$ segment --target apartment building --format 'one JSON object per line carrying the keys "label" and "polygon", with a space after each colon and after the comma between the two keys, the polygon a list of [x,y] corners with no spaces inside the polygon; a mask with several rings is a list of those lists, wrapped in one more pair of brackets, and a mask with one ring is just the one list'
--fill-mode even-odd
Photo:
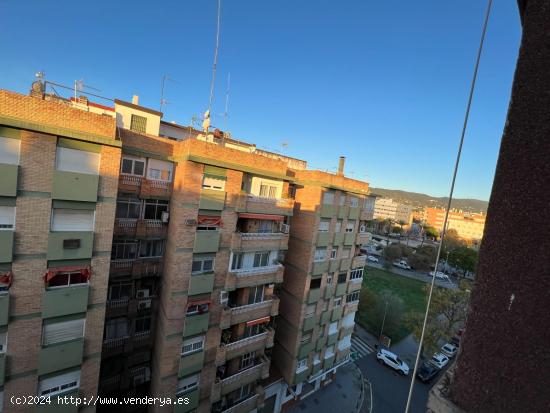
{"label": "apartment building", "polygon": [[[482,213],[473,213],[465,212],[460,210],[452,209],[449,213],[447,224],[447,228],[456,230],[459,236],[462,238],[470,240],[482,240],[485,225],[486,215]],[[426,223],[442,232],[445,216],[445,208],[425,208],[424,215]]]}
{"label": "apartment building", "polygon": [[375,199],[374,214],[374,218],[387,219],[391,219],[395,221],[394,223],[405,222],[405,225],[410,225],[412,222],[412,212],[413,208],[411,206],[396,202],[392,199],[388,198],[383,198],[379,197]]}
{"label": "apartment building", "polygon": [[[268,400],[275,409],[310,389],[304,380],[316,375],[315,389],[346,360],[365,258],[356,256],[356,246],[366,241],[364,220],[372,219],[372,198],[367,196],[368,184],[335,175],[306,170],[307,162],[256,149],[255,145],[161,121],[162,113],[140,106],[137,96],[129,102],[116,99],[110,107],[79,98],[65,99],[45,94],[36,82],[30,97],[0,90],[0,271],[0,406],[5,411],[26,411],[24,406],[14,406],[5,402],[13,395],[145,396],[189,398],[190,403],[174,406],[121,406],[120,411],[247,412],[263,407]],[[314,340],[323,363],[303,358],[305,349]],[[53,406],[54,411],[93,411],[95,407]],[[283,295],[288,313],[278,318]],[[295,279],[283,287],[284,274],[289,272]],[[323,264],[320,255],[323,247],[329,256]],[[311,248],[303,257],[304,239]]]}

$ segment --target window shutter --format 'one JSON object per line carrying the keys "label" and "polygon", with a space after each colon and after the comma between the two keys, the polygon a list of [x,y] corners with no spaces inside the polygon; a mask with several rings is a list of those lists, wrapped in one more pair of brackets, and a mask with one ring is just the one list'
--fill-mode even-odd
{"label": "window shutter", "polygon": [[5,228],[3,229],[8,229],[13,228],[15,220],[15,207],[9,206],[0,206],[0,229]]}
{"label": "window shutter", "polygon": [[53,209],[52,230],[55,231],[93,231],[94,223],[94,211],[88,210],[57,209]]}
{"label": "window shutter", "polygon": [[20,139],[14,139],[0,136],[0,163],[10,164],[15,165],[19,164],[20,144]]}
{"label": "window shutter", "polygon": [[84,329],[85,319],[77,319],[79,320],[74,320],[51,324],[45,325],[43,331],[43,344],[46,345],[63,342],[84,337]]}
{"label": "window shutter", "polygon": [[98,153],[75,149],[58,146],[57,148],[56,165],[56,169],[62,171],[92,174],[97,175],[99,171],[100,154]]}

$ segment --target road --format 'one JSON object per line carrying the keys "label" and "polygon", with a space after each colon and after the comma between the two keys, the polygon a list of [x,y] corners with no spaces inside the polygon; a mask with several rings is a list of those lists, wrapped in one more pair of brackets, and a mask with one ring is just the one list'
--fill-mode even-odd
{"label": "road", "polygon": [[[375,263],[367,261],[367,266],[383,270],[389,271],[395,274],[418,280],[426,283],[430,283],[432,278],[428,273],[419,272],[411,270],[405,270],[392,266],[392,268],[388,270],[384,267],[382,259],[379,259],[382,261],[379,263]],[[436,279],[436,285],[446,288],[451,289],[456,289],[457,287],[456,283],[443,281]]]}
{"label": "road", "polygon": [[[367,343],[356,336],[352,337],[352,351],[356,351],[360,357],[355,363],[360,369],[362,373],[371,383],[373,398],[373,408],[372,413],[403,413],[405,408],[412,374],[412,362],[410,366],[411,372],[408,377],[404,377],[395,372],[390,368],[378,363],[376,358],[376,354],[372,346]],[[428,385],[416,380],[410,411],[412,413],[425,413],[429,390],[435,381]]]}

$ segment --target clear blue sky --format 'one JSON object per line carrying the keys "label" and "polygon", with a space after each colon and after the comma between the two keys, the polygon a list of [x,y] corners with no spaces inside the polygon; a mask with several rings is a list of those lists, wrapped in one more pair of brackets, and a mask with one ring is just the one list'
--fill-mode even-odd
{"label": "clear blue sky", "polygon": [[[372,1],[223,0],[221,40],[213,124],[222,127],[227,73],[232,73],[228,127],[234,137],[271,150],[281,150],[281,141],[290,143],[284,153],[308,160],[311,167],[335,169],[339,155],[347,156],[347,173],[370,182],[372,186],[418,191],[438,196],[447,194],[486,2],[478,0]],[[158,108],[162,74],[167,74],[179,83],[167,82],[165,120],[188,124],[192,116],[201,114],[207,108],[215,33],[216,1],[60,1],[53,2],[4,0],[0,4],[0,48],[3,62],[0,66],[0,87],[27,93],[36,70],[45,70],[47,79],[68,85],[78,78],[101,90],[102,95],[128,100],[137,93],[143,105]],[[516,1],[496,0],[493,8],[455,196],[488,199],[506,113],[521,33]]]}

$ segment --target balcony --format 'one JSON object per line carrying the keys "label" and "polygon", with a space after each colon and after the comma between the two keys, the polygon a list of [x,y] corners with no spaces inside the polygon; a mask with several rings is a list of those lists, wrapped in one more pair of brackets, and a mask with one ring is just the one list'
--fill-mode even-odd
{"label": "balcony", "polygon": [[232,325],[258,319],[264,317],[278,315],[279,301],[277,297],[273,296],[272,299],[267,300],[257,303],[231,308],[227,307],[223,310],[219,328],[224,329],[228,328]]}
{"label": "balcony", "polygon": [[138,219],[126,218],[116,218],[113,232],[114,236],[128,238],[135,238],[136,234],[137,223]]}
{"label": "balcony", "polygon": [[52,199],[67,200],[90,202],[97,202],[97,196],[99,180],[99,175],[53,170],[53,177],[52,191],[51,195]]}
{"label": "balcony", "polygon": [[259,394],[255,394],[251,396],[224,410],[220,413],[248,413],[255,410],[259,405]]}
{"label": "balcony", "polygon": [[250,352],[261,350],[265,348],[269,348],[273,346],[275,330],[267,328],[265,332],[233,342],[225,344],[222,343],[216,355],[216,365],[218,366],[223,365],[226,361]]}
{"label": "balcony", "polygon": [[113,277],[123,277],[130,276],[134,279],[138,279],[146,277],[158,277],[162,275],[163,267],[163,257],[145,257],[138,259],[119,259],[111,260],[110,269],[110,275]]}
{"label": "balcony", "polygon": [[280,264],[279,264],[269,266],[248,268],[230,270],[226,278],[226,283],[225,290],[232,291],[238,288],[242,288],[265,284],[276,283],[283,283],[284,266]]}
{"label": "balcony", "polygon": [[199,351],[194,353],[182,356],[180,360],[180,364],[179,368],[178,377],[184,377],[193,373],[197,372],[201,370],[204,364],[204,360],[205,352],[203,351]]}
{"label": "balcony", "polygon": [[353,232],[346,232],[344,235],[344,245],[349,246],[354,245],[356,237],[356,234]]}
{"label": "balcony", "polygon": [[105,316],[109,318],[119,317],[128,314],[129,309],[129,305],[130,299],[127,297],[124,298],[108,300],[106,303],[106,312]]}
{"label": "balcony", "polygon": [[2,178],[0,181],[0,196],[14,197],[17,195],[18,173],[19,165],[4,164],[0,162],[0,175]]}
{"label": "balcony", "polygon": [[217,229],[212,231],[197,231],[195,234],[195,239],[193,251],[195,253],[208,253],[217,252],[219,248],[220,237],[220,233]]}
{"label": "balcony", "polygon": [[206,189],[202,189],[200,195],[199,205],[199,209],[211,210],[220,211],[224,209],[226,195],[225,191]]}
{"label": "balcony", "polygon": [[321,204],[319,208],[319,212],[321,217],[324,218],[330,218],[334,216],[335,215],[335,211],[336,209],[334,205],[330,204]]}
{"label": "balcony", "polygon": [[255,381],[269,377],[270,359],[264,356],[259,358],[257,365],[255,365],[223,379],[217,381],[214,385],[212,390],[213,396],[212,400],[216,400],[220,398],[213,398],[217,396],[218,387],[221,396],[225,395],[247,384],[255,382]]}
{"label": "balcony", "polygon": [[311,289],[308,294],[307,304],[312,304],[318,302],[319,299],[321,295],[321,289],[319,288],[315,289]]}
{"label": "balcony", "polygon": [[129,193],[133,194],[138,195],[140,194],[142,179],[143,181],[143,177],[139,176],[125,175],[119,175],[118,190],[120,192]]}
{"label": "balcony", "polygon": [[232,251],[240,251],[281,250],[288,250],[288,245],[289,235],[284,233],[232,233],[231,248]]}
{"label": "balcony", "polygon": [[7,263],[12,262],[13,258],[14,231],[0,231],[0,263]]}
{"label": "balcony", "polygon": [[106,394],[114,392],[119,390],[121,381],[121,375],[119,374],[117,375],[101,379],[100,378],[99,386],[101,395],[102,394]]}
{"label": "balcony", "polygon": [[313,262],[311,274],[314,275],[321,275],[326,272],[328,271],[329,263],[328,261],[319,261],[317,262]]}
{"label": "balcony", "polygon": [[84,339],[74,340],[67,342],[50,345],[40,349],[38,357],[38,374],[42,375],[74,367],[82,364],[84,343]]}
{"label": "balcony", "polygon": [[174,413],[187,413],[197,408],[199,404],[199,400],[200,392],[198,388],[190,392],[178,394],[176,394],[176,398],[187,398],[190,402],[187,404],[179,404],[174,406]]}
{"label": "balcony", "polygon": [[166,238],[167,234],[167,230],[168,226],[160,220],[154,219],[141,219],[137,221],[136,232],[135,236],[138,238]]}
{"label": "balcony", "polygon": [[319,247],[324,247],[328,246],[331,242],[332,234],[328,232],[318,232],[317,235],[316,246]]}
{"label": "balcony", "polygon": [[131,341],[129,336],[124,336],[120,337],[110,338],[105,338],[103,342],[102,351],[102,357],[109,357],[121,354],[126,351],[131,349]]}
{"label": "balcony", "polygon": [[242,194],[237,198],[236,207],[236,212],[242,212],[264,214],[283,215],[292,216],[294,204],[294,200],[289,198],[267,198],[256,196],[249,194]]}
{"label": "balcony", "polygon": [[1,388],[4,384],[5,380],[5,376],[6,358],[6,354],[4,353],[0,353],[0,386]]}
{"label": "balcony", "polygon": [[362,286],[362,278],[358,278],[360,279],[354,279],[349,281],[347,291],[347,293],[349,293],[360,290]]}
{"label": "balcony", "polygon": [[351,207],[350,205],[349,209],[349,213],[348,218],[354,220],[358,219],[360,215],[360,208],[358,207]]}
{"label": "balcony", "polygon": [[74,232],[50,232],[48,239],[47,260],[90,259],[92,256],[94,233],[90,231]]}
{"label": "balcony", "polygon": [[356,268],[361,268],[366,266],[367,255],[358,255],[352,258],[351,268],[355,269]]}
{"label": "balcony", "polygon": [[45,290],[44,292],[42,304],[42,318],[46,318],[57,317],[72,314],[87,312],[89,288],[88,284],[74,286],[51,288]]}
{"label": "balcony", "polygon": [[170,199],[172,192],[172,182],[148,179],[142,179],[140,193],[139,197],[143,199],[161,199],[166,200]]}
{"label": "balcony", "polygon": [[371,240],[371,238],[370,233],[364,232],[359,232],[358,234],[357,232],[356,243],[358,245],[363,245],[368,244]]}
{"label": "balcony", "polygon": [[9,303],[10,299],[9,292],[7,291],[0,291],[0,327],[4,326],[8,324],[9,314]]}
{"label": "balcony", "polygon": [[208,312],[206,313],[187,316],[185,320],[184,337],[192,336],[206,332],[208,330],[209,322],[209,318],[210,314]]}
{"label": "balcony", "polygon": [[[134,335],[132,339],[133,349],[135,349],[143,347],[151,347],[153,346],[154,338],[152,335],[150,330],[146,330],[148,331],[143,331],[134,333]],[[135,364],[137,363],[132,363]]]}
{"label": "balcony", "polygon": [[214,281],[215,275],[212,271],[211,273],[196,274],[192,274],[190,278],[188,290],[188,295],[195,295],[208,293],[212,292]]}
{"label": "balcony", "polygon": [[353,301],[355,302],[350,302],[345,304],[344,308],[344,312],[343,315],[346,316],[347,314],[356,312],[358,309],[358,305],[359,301]]}

